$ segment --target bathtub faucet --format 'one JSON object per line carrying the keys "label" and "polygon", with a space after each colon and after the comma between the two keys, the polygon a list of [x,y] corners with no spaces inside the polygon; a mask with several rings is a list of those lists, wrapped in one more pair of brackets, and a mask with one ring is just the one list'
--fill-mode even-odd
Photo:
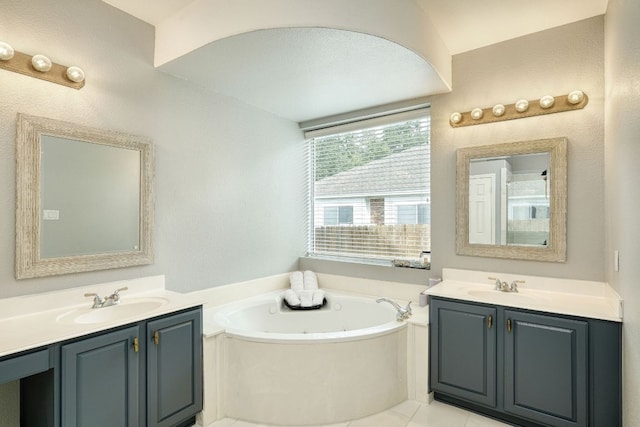
{"label": "bathtub faucet", "polygon": [[401,307],[399,304],[392,300],[387,298],[380,298],[375,301],[378,303],[383,302],[387,302],[393,306],[397,310],[396,319],[400,321],[408,319],[412,315],[411,304],[410,300],[406,307]]}

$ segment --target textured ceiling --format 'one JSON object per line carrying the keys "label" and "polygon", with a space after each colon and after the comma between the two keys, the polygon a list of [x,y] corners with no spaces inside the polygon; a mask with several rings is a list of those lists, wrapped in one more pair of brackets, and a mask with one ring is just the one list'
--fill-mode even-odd
{"label": "textured ceiling", "polygon": [[203,47],[160,67],[164,71],[220,93],[240,99],[250,104],[298,122],[418,97],[445,90],[432,68],[428,67],[423,59],[411,51],[384,39],[354,32],[322,28],[289,28],[264,30],[229,37]]}
{"label": "textured ceiling", "polygon": [[[411,50],[382,38],[349,31],[323,28],[285,28],[255,31],[221,39],[194,50],[159,67],[163,71],[187,80],[206,89],[226,95],[293,121],[300,122],[438,93],[448,89],[431,65]],[[606,13],[607,0],[481,0],[414,0],[430,19],[452,55]],[[195,1],[191,0],[102,0],[154,25],[179,14],[182,9]],[[181,34],[175,34],[176,41]]]}

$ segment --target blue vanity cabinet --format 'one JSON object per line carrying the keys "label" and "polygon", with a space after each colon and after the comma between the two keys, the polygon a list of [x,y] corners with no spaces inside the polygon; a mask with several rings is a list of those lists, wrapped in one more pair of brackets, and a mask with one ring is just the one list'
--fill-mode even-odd
{"label": "blue vanity cabinet", "polygon": [[146,330],[147,336],[147,425],[163,427],[173,426],[202,410],[203,401],[202,364],[202,328],[201,309],[182,313],[148,322]]}
{"label": "blue vanity cabinet", "polygon": [[110,427],[114,426],[131,427],[139,425],[139,371],[141,367],[139,340],[142,328],[137,325],[66,344],[61,346],[61,425],[65,427],[85,426],[100,427]]}
{"label": "blue vanity cabinet", "polygon": [[437,400],[455,404],[505,421],[512,424],[528,427],[621,427],[621,323],[595,319],[561,315],[494,305],[431,297],[429,302],[430,308],[429,351],[430,363],[429,385]]}
{"label": "blue vanity cabinet", "polygon": [[430,374],[432,389],[491,407],[496,407],[496,364],[497,352],[496,341],[497,335],[495,326],[497,310],[493,307],[432,299],[430,306],[430,347],[431,351]]}
{"label": "blue vanity cabinet", "polygon": [[588,426],[588,360],[588,321],[576,320],[505,309],[504,362],[504,410],[509,413],[537,421],[546,425],[560,427]]}

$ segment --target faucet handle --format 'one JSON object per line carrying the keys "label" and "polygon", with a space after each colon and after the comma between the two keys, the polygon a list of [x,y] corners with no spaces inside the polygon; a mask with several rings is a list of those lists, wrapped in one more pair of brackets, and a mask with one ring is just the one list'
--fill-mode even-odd
{"label": "faucet handle", "polygon": [[109,296],[108,295],[107,299],[110,300],[110,305],[115,305],[120,303],[120,297],[119,292],[128,290],[128,287],[124,287],[116,290]]}
{"label": "faucet handle", "polygon": [[118,296],[121,291],[127,291],[128,289],[128,287],[124,286],[126,287],[120,288],[118,289],[113,292],[112,296]]}
{"label": "faucet handle", "polygon": [[85,293],[84,296],[87,297],[94,297],[92,309],[93,308],[101,307],[104,303],[104,300],[96,293]]}
{"label": "faucet handle", "polygon": [[518,284],[523,284],[526,282],[523,280],[516,280],[512,281],[509,287],[509,290],[512,292],[518,292]]}
{"label": "faucet handle", "polygon": [[494,290],[501,290],[502,288],[502,283],[499,278],[493,277],[488,277],[488,280],[495,281],[494,288]]}
{"label": "faucet handle", "polygon": [[407,314],[410,315],[412,314],[411,303],[413,302],[411,301],[410,300],[405,308]]}

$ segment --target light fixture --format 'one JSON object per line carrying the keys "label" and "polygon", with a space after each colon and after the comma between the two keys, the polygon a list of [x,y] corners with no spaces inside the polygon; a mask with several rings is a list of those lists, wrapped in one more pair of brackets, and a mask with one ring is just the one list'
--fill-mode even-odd
{"label": "light fixture", "polygon": [[479,108],[476,108],[471,111],[471,116],[474,120],[478,120],[482,118],[483,116],[483,110]]}
{"label": "light fixture", "polygon": [[0,60],[4,61],[8,61],[14,57],[14,50],[12,46],[5,42],[0,42]]}
{"label": "light fixture", "polygon": [[52,63],[50,59],[44,55],[38,54],[33,56],[31,61],[34,69],[40,72],[46,72],[50,71],[52,67]]}
{"label": "light fixture", "polygon": [[462,117],[461,113],[457,112],[453,112],[450,117],[450,121],[455,124],[461,123]]}
{"label": "light fixture", "polygon": [[570,104],[574,105],[578,104],[583,101],[584,97],[584,93],[582,91],[578,90],[574,90],[568,94],[567,99]]}
{"label": "light fixture", "polygon": [[67,67],[66,75],[69,80],[76,83],[80,83],[84,81],[85,77],[84,71],[80,68],[76,66],[72,66],[68,68]]}
{"label": "light fixture", "polygon": [[504,115],[505,113],[505,106],[502,104],[497,104],[492,108],[492,112],[494,116],[499,117]]}
{"label": "light fixture", "polygon": [[522,113],[528,110],[529,106],[529,102],[525,99],[521,99],[517,101],[516,100],[515,107],[516,111]]}
{"label": "light fixture", "polygon": [[37,54],[32,56],[15,50],[7,43],[0,40],[0,69],[3,69],[62,85],[76,89],[84,88],[85,82],[85,74],[83,70],[76,66],[69,67],[54,63],[46,56],[41,54]]}
{"label": "light fixture", "polygon": [[546,109],[550,108],[554,105],[555,101],[555,97],[548,95],[546,95],[541,98],[540,99],[539,103],[541,108]]}
{"label": "light fixture", "polygon": [[568,111],[582,109],[587,105],[589,100],[587,94],[579,90],[575,90],[565,95],[555,96],[545,95],[538,99],[528,100],[523,98],[518,100],[513,104],[506,105],[498,103],[491,108],[475,108],[470,111],[464,112],[454,112],[450,117],[450,127],[460,127],[504,121]]}

